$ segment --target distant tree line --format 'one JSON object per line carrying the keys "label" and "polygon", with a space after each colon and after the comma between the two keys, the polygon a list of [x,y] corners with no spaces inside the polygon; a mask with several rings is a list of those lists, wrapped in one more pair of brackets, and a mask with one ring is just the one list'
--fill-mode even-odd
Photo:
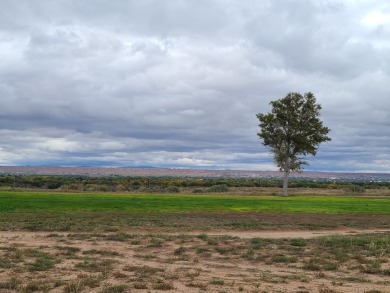
{"label": "distant tree line", "polygon": [[[119,176],[99,177],[77,176],[56,176],[52,175],[48,176],[36,175],[0,175],[0,188],[5,189],[34,189],[51,190],[74,191],[115,192],[131,192],[138,191],[159,192],[163,191],[168,192],[179,192],[181,188],[190,188],[200,190],[226,190],[226,187],[230,188],[235,187],[239,188],[252,187],[283,187],[283,178],[195,178],[173,177],[125,177]],[[379,182],[348,180],[320,180],[296,178],[291,178],[290,185],[291,188],[310,188],[347,189],[353,192],[362,192],[366,189],[383,188],[390,188],[390,182]]]}

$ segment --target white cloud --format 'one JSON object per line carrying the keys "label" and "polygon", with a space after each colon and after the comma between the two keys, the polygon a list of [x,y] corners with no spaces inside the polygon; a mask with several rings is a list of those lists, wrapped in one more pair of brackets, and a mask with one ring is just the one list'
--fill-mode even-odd
{"label": "white cloud", "polygon": [[257,126],[256,113],[270,111],[269,102],[282,97],[290,91],[313,91],[323,107],[323,120],[332,130],[333,141],[321,147],[317,158],[313,158],[311,169],[377,170],[384,171],[386,160],[381,157],[388,150],[390,107],[389,101],[390,67],[388,62],[390,33],[388,29],[390,7],[386,1],[234,1],[121,1],[113,3],[107,0],[99,1],[93,4],[77,1],[2,1],[3,8],[0,12],[0,124],[0,164],[66,164],[126,166],[131,165],[256,169],[274,169],[272,158],[256,136]]}
{"label": "white cloud", "polygon": [[362,22],[364,25],[373,27],[377,26],[390,24],[390,13],[383,12],[381,11],[372,11],[363,17]]}

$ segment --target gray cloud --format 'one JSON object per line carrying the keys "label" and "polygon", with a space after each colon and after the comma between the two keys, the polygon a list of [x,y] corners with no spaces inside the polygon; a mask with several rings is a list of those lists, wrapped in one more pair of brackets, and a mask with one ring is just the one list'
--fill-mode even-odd
{"label": "gray cloud", "polygon": [[314,92],[323,107],[322,118],[331,129],[333,141],[322,146],[317,157],[310,159],[310,170],[389,172],[390,160],[389,155],[390,81],[390,5],[385,1],[237,1],[233,0],[215,1],[92,1],[4,1],[0,14],[0,165],[91,165],[114,166],[147,165],[157,166],[256,169],[274,169],[271,156],[256,137],[257,127],[256,113],[270,111],[269,101],[284,97],[289,91]]}

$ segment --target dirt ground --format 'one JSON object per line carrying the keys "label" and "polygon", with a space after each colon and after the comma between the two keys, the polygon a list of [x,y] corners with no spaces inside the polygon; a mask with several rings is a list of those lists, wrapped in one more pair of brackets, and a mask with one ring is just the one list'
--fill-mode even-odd
{"label": "dirt ground", "polygon": [[[138,230],[112,233],[27,232],[23,231],[8,231],[0,232],[0,292],[187,292],[335,292],[390,292],[390,276],[389,243],[384,241],[390,236],[390,229],[366,229],[340,228],[331,230],[282,231],[218,231],[178,233],[161,233]],[[356,241],[345,238],[331,238],[346,234]],[[358,249],[353,252],[349,251],[351,247]]]}

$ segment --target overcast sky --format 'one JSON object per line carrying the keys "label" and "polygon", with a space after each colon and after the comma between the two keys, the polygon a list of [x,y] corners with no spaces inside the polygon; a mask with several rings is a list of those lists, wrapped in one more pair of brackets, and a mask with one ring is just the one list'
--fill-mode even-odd
{"label": "overcast sky", "polygon": [[390,172],[390,2],[386,0],[277,0],[133,0],[127,1],[89,0],[0,0],[0,165],[111,166],[142,166],[190,168],[275,170],[272,156],[257,137],[258,121],[255,114],[270,112],[270,101],[282,98],[289,92],[313,92],[322,106],[321,119],[330,128],[332,141],[322,144],[316,157],[310,157],[306,170],[325,171]]}

